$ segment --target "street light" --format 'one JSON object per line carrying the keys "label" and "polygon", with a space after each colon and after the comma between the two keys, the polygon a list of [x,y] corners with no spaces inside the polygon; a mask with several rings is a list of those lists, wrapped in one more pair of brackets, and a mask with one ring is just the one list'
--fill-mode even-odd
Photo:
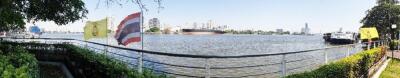
{"label": "street light", "polygon": [[392,26],[390,26],[394,29],[398,27],[397,26],[396,24],[392,24]]}
{"label": "street light", "polygon": [[396,33],[395,28],[396,30],[397,26],[396,24],[392,24],[392,26],[391,27],[393,32],[391,33],[393,34],[395,38],[392,39],[395,39],[396,38],[395,31]]}
{"label": "street light", "polygon": [[[396,30],[397,26],[396,24],[392,24],[391,28],[392,28],[392,32],[394,36],[396,36],[395,33],[396,32],[395,30]],[[394,55],[394,53],[393,53],[394,51],[392,51],[392,59]],[[399,46],[397,44],[396,47],[397,49],[399,49]],[[395,37],[396,38],[396,37]],[[392,39],[393,40],[393,39]],[[392,42],[392,41],[391,42]],[[392,43],[393,44],[393,43]]]}

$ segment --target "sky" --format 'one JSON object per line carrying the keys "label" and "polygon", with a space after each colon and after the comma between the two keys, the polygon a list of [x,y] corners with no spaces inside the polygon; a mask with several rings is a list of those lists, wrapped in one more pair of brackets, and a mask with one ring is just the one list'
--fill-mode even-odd
{"label": "sky", "polygon": [[[376,5],[376,0],[162,0],[161,6],[163,6],[163,9],[158,9],[158,4],[152,0],[143,0],[143,2],[149,10],[144,12],[145,23],[146,25],[149,18],[159,18],[162,25],[177,26],[182,26],[189,22],[190,26],[193,22],[202,23],[212,20],[218,25],[228,25],[228,29],[243,30],[260,30],[273,31],[277,29],[282,29],[294,32],[299,32],[304,25],[308,23],[312,33],[321,33],[338,31],[341,27],[345,31],[357,32],[359,27],[361,26],[360,20],[366,15],[366,11]],[[123,5],[119,5],[114,3],[106,4],[105,0],[83,0],[89,12],[87,18],[65,25],[57,25],[52,22],[36,22],[35,25],[50,31],[63,31],[82,32],[86,21],[93,21],[103,19],[107,17],[113,17],[113,26],[109,28],[114,30],[121,20],[128,15],[137,12],[141,12],[137,5],[128,0],[121,0],[119,3]],[[25,26],[34,26],[30,23]]]}

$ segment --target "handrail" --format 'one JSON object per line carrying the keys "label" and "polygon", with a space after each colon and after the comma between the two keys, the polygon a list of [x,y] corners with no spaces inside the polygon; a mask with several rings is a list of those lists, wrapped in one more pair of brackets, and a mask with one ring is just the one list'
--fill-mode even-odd
{"label": "handrail", "polygon": [[299,51],[283,52],[279,53],[275,53],[261,54],[245,55],[227,56],[208,55],[201,55],[183,54],[173,53],[169,53],[154,51],[143,50],[128,48],[116,46],[108,45],[106,44],[89,41],[75,39],[65,38],[20,38],[4,37],[0,37],[1,38],[19,39],[36,39],[53,40],[73,40],[78,41],[85,42],[98,45],[110,47],[119,49],[133,51],[145,53],[150,54],[160,55],[176,57],[181,57],[198,58],[240,58],[257,57],[269,56],[282,55],[293,54],[309,52],[321,50],[338,47],[348,46],[355,45],[357,44],[352,44],[344,45],[329,47],[324,48],[314,49]]}

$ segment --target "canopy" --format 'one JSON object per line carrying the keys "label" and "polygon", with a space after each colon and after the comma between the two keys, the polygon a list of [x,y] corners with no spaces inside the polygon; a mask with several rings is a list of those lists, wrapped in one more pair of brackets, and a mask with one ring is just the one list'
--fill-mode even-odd
{"label": "canopy", "polygon": [[361,39],[366,39],[379,38],[378,32],[377,31],[375,27],[367,27],[365,28],[360,28],[360,33]]}
{"label": "canopy", "polygon": [[41,31],[39,27],[37,26],[31,26],[29,29],[30,32],[32,33],[39,34]]}

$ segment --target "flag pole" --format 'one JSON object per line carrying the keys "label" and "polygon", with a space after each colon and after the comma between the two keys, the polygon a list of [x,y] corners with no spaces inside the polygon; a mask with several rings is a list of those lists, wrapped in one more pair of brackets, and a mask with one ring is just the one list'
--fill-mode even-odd
{"label": "flag pole", "polygon": [[[109,21],[109,17],[107,15],[106,20],[106,24],[107,22],[106,26],[107,24],[106,29],[106,38],[107,36],[106,40],[106,44],[109,45],[109,38],[108,31]],[[105,46],[105,54],[107,54],[108,50],[108,46]]]}
{"label": "flag pole", "polygon": [[[141,34],[141,48],[143,51],[144,47],[144,43],[143,36],[144,32],[143,19],[144,21],[143,17],[144,19],[143,14],[143,9],[141,8],[140,16],[140,20],[141,30],[142,31]],[[138,64],[139,62],[138,67],[139,73],[142,73],[143,71],[143,53],[141,52],[139,52],[139,55]]]}
{"label": "flag pole", "polygon": [[144,33],[144,27],[143,23],[144,19],[143,15],[143,11],[141,9],[141,15],[140,13],[141,18],[140,16],[141,20],[140,19],[141,24],[140,22],[142,28],[140,29],[142,30],[141,37],[141,49],[144,50],[144,39],[143,41]]}

